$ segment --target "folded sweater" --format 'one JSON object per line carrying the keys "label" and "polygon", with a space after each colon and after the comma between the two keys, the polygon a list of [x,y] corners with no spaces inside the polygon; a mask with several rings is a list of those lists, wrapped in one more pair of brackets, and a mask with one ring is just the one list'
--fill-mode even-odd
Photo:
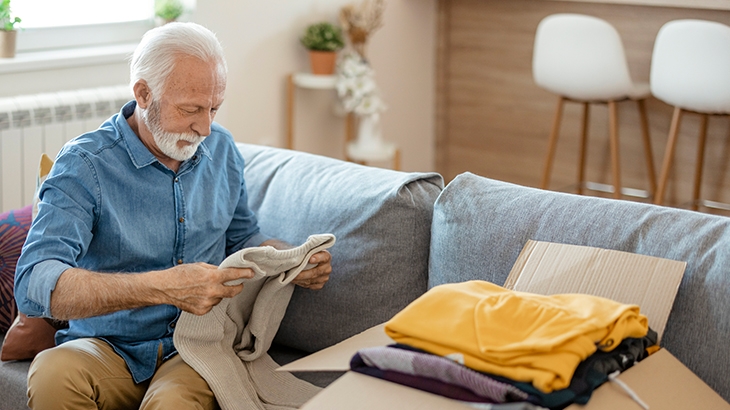
{"label": "folded sweater", "polygon": [[459,361],[473,369],[509,378],[516,381],[529,382],[542,391],[547,392],[567,387],[578,364],[600,348],[609,352],[627,337],[640,338],[646,335],[648,328],[647,318],[639,313],[639,306],[622,304],[605,298],[581,294],[567,294],[547,296],[509,290],[486,281],[470,281],[461,283],[441,285],[433,288],[417,299],[386,323],[385,332],[395,341]]}
{"label": "folded sweater", "polygon": [[250,267],[255,273],[254,278],[244,280],[244,290],[234,298],[224,300],[205,315],[199,316],[184,312],[180,315],[174,335],[174,343],[181,357],[207,381],[222,410],[249,409],[268,410],[298,408],[321,389],[299,379],[289,373],[274,371],[278,366],[267,354],[295,287],[290,282],[308,266],[308,261],[312,255],[333,245],[336,239],[332,234],[311,235],[304,244],[292,249],[278,250],[268,246],[243,249],[227,257],[219,267]]}

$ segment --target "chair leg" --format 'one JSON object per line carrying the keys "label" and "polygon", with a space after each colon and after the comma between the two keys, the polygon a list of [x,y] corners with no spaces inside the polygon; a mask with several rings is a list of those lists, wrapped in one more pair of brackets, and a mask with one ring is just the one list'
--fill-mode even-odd
{"label": "chair leg", "polygon": [[649,126],[644,99],[637,100],[637,104],[639,112],[642,132],[642,136],[644,144],[647,169],[647,176],[649,180],[650,195],[654,195],[656,191],[656,178],[653,157],[653,152],[651,146],[651,142],[649,130]]}
{"label": "chair leg", "polygon": [[547,189],[548,187],[557,140],[559,132],[562,113],[565,98],[561,96],[558,101],[553,122],[551,133],[549,138],[548,147],[543,173],[541,184],[541,189]]}
{"label": "chair leg", "polygon": [[663,203],[665,189],[668,181],[669,173],[671,167],[676,146],[676,141],[681,122],[682,110],[680,107],[675,107],[671,123],[669,135],[663,161],[662,167],[654,200],[654,204],[662,205]]}
{"label": "chair leg", "polygon": [[621,198],[620,164],[619,151],[618,128],[618,120],[617,105],[615,101],[608,101],[609,115],[610,145],[612,163],[613,177],[614,193],[613,197],[617,199]]}
{"label": "chair leg", "polygon": [[700,132],[698,140],[698,148],[696,160],[695,178],[694,183],[692,209],[696,211],[699,209],[699,202],[703,169],[704,156],[708,123],[708,114],[702,114],[701,117]]}
{"label": "chair leg", "polygon": [[589,112],[590,104],[586,102],[583,105],[583,112],[581,136],[578,176],[578,181],[577,194],[582,195],[585,182],[585,169],[586,157],[588,134]]}

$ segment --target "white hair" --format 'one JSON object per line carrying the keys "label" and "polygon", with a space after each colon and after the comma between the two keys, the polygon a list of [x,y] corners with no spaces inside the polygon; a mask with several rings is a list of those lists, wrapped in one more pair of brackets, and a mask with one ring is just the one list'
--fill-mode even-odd
{"label": "white hair", "polygon": [[130,61],[130,86],[133,92],[134,85],[140,80],[145,80],[154,98],[159,98],[167,78],[172,71],[177,60],[182,56],[192,56],[204,61],[214,62],[218,68],[219,74],[225,77],[227,73],[227,67],[223,52],[222,46],[212,31],[200,25],[190,22],[171,22],[150,30],[144,34]]}

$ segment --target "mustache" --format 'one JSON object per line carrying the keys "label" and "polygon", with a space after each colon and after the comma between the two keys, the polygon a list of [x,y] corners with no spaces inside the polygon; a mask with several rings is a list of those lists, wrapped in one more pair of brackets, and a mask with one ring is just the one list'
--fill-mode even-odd
{"label": "mustache", "polygon": [[181,140],[192,143],[199,143],[203,141],[207,136],[202,136],[196,133],[169,133],[167,134],[173,135],[179,140]]}

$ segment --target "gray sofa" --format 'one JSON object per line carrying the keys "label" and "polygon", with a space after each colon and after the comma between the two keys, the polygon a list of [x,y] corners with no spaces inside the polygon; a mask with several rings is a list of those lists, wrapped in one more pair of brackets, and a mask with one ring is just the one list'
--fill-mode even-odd
{"label": "gray sofa", "polygon": [[[434,284],[480,279],[502,284],[527,239],[595,246],[687,261],[687,269],[666,328],[663,345],[719,393],[730,401],[730,353],[726,341],[730,340],[730,218],[637,203],[557,193],[519,186],[463,173],[443,188],[443,179],[434,173],[409,173],[366,167],[320,156],[241,143],[251,204],[265,232],[292,242],[303,241],[311,233],[332,232],[339,238],[332,250],[334,271],[330,281],[321,292],[296,289],[270,354],[281,364],[325,347],[386,320]],[[28,362],[8,362],[0,364],[0,388],[3,393],[0,409],[25,409],[25,374]],[[340,373],[317,373],[297,375],[324,387]]]}

